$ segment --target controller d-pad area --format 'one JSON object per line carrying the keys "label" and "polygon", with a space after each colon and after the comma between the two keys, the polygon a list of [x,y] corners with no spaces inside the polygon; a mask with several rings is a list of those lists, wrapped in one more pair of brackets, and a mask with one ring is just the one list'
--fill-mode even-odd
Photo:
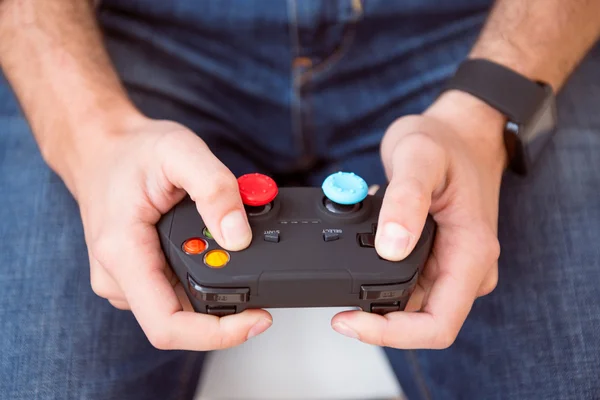
{"label": "controller d-pad area", "polygon": [[375,224],[372,224],[372,228],[371,232],[362,233],[358,233],[357,236],[357,240],[358,244],[362,247],[373,248],[375,247],[375,237],[377,229],[377,223],[373,223]]}

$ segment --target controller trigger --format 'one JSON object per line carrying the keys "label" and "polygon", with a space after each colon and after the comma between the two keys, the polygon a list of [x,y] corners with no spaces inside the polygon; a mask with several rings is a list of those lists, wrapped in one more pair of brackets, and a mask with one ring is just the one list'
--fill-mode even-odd
{"label": "controller trigger", "polygon": [[207,314],[222,317],[234,314],[236,313],[236,307],[234,306],[207,306]]}
{"label": "controller trigger", "polygon": [[382,315],[397,311],[400,311],[400,306],[399,302],[392,302],[394,303],[372,304],[370,309],[371,313]]}

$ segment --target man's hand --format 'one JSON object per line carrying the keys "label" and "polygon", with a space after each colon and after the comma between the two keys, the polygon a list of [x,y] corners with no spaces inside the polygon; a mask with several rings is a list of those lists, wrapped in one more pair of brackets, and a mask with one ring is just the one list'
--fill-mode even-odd
{"label": "man's hand", "polygon": [[[390,183],[381,213],[375,247],[382,257],[392,260],[402,260],[413,248],[421,233],[427,212],[431,212],[439,225],[433,251],[406,311],[388,314],[384,317],[360,312],[345,312],[334,317],[332,324],[337,331],[368,343],[400,348],[445,348],[453,343],[476,298],[492,291],[497,283],[497,260],[500,252],[497,235],[498,200],[501,177],[507,161],[502,138],[504,118],[492,108],[464,93],[447,92],[422,115],[402,118],[391,126],[382,143],[382,155]],[[600,1],[572,0],[534,0],[525,2],[517,0],[496,0],[481,34],[470,53],[470,58],[484,58],[507,66],[531,79],[547,82],[558,91],[587,52],[600,37]]]}
{"label": "man's hand", "polygon": [[90,258],[92,288],[98,295],[107,299],[117,308],[131,310],[152,344],[161,349],[209,350],[230,347],[244,342],[247,338],[261,333],[271,325],[272,319],[269,313],[263,310],[253,310],[222,318],[194,313],[177,278],[168,266],[161,250],[155,225],[161,216],[182,199],[187,191],[196,203],[199,212],[217,242],[231,251],[243,249],[250,243],[251,235],[235,177],[210,151],[201,139],[181,125],[166,121],[155,121],[140,117],[121,124],[110,132],[87,132],[90,140],[68,153],[81,155],[71,165],[70,185],[80,206]]}
{"label": "man's hand", "polygon": [[[381,213],[375,247],[382,257],[392,260],[401,260],[412,250],[421,233],[427,212],[431,212],[439,227],[432,254],[405,311],[381,316],[359,312],[345,312],[334,317],[332,324],[337,331],[368,343],[400,348],[445,348],[453,343],[476,298],[492,291],[497,283],[497,260],[500,252],[497,235],[498,199],[502,173],[507,161],[502,138],[504,118],[489,106],[465,93],[447,92],[422,115],[401,118],[390,127],[382,142],[382,155],[390,183]],[[531,79],[547,82],[558,91],[587,52],[600,37],[600,1],[572,0],[534,0],[525,2],[517,0],[496,0],[485,26],[468,57],[485,58],[504,65]]]}
{"label": "man's hand", "polygon": [[17,95],[45,161],[60,176],[79,203],[91,262],[91,284],[94,291],[117,307],[131,310],[152,344],[162,349],[210,350],[234,346],[267,329],[272,321],[270,314],[260,309],[221,318],[193,313],[181,287],[167,265],[160,247],[155,222],[188,192],[198,205],[198,209],[213,235],[222,246],[233,251],[248,246],[251,237],[234,176],[210,151],[198,136],[176,123],[150,120],[142,116],[129,99],[105,49],[91,2],[78,0],[41,1],[0,0],[0,66]]}
{"label": "man's hand", "polygon": [[501,179],[506,160],[502,136],[504,120],[501,115],[470,95],[457,92],[447,92],[422,115],[402,117],[390,127],[382,142],[381,149],[383,161],[390,181],[381,210],[375,248],[382,257],[394,261],[404,259],[412,250],[421,234],[428,212],[432,214],[439,227],[432,254],[405,311],[391,313],[384,316],[357,311],[342,312],[334,317],[331,325],[339,332],[367,343],[398,348],[446,348],[453,343],[476,298],[490,293],[495,287],[498,279],[497,262],[500,250],[497,235],[498,202]]}

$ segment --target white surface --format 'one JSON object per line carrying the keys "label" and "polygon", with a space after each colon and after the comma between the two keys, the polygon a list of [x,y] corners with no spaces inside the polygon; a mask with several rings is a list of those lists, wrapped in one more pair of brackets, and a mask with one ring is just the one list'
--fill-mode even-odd
{"label": "white surface", "polygon": [[331,329],[330,322],[333,315],[344,309],[336,308],[321,308],[317,309],[287,309],[269,310],[273,316],[274,322],[270,329],[240,346],[210,354],[200,382],[197,400],[244,400],[333,399],[395,399],[400,397],[400,389],[382,349],[342,336]]}

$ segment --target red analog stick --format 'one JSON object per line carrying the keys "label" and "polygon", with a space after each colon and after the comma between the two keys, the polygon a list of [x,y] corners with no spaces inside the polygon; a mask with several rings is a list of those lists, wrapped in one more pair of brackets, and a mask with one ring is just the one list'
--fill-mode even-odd
{"label": "red analog stick", "polygon": [[257,173],[242,175],[238,178],[239,190],[243,203],[248,206],[264,206],[274,200],[278,193],[278,188],[274,180],[268,176]]}

